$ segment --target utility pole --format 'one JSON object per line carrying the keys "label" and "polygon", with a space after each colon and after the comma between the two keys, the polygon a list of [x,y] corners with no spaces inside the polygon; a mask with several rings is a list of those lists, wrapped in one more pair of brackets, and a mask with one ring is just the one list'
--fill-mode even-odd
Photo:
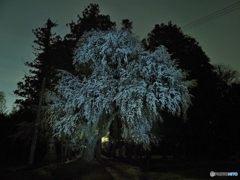
{"label": "utility pole", "polygon": [[42,82],[42,84],[40,96],[37,112],[37,114],[35,122],[34,134],[33,135],[31,147],[29,160],[29,164],[32,164],[34,159],[35,150],[37,141],[38,130],[40,115],[42,103],[44,89],[45,83],[45,77]]}

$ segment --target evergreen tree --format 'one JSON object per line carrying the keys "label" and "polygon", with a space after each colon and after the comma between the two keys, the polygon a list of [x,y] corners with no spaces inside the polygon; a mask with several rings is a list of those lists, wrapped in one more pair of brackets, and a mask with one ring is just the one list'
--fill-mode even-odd
{"label": "evergreen tree", "polygon": [[116,25],[116,23],[111,21],[109,15],[104,15],[100,14],[99,5],[95,4],[91,4],[87,6],[82,13],[82,16],[78,15],[78,19],[77,22],[72,22],[67,24],[70,28],[70,33],[65,36],[65,39],[68,40],[69,46],[71,46],[71,49],[75,50],[77,47],[77,43],[85,31],[89,31],[93,29],[105,31],[115,27]]}
{"label": "evergreen tree", "polygon": [[183,33],[179,27],[170,22],[167,24],[156,24],[153,30],[148,34],[147,38],[142,41],[146,49],[150,50],[154,50],[161,45],[165,46],[173,59],[177,60],[180,67],[185,70],[189,71],[189,78],[191,79],[193,78],[198,80],[207,77],[212,73],[213,67],[210,63],[210,60],[204,52],[197,41],[193,38]]}
{"label": "evergreen tree", "polygon": [[131,21],[127,19],[123,19],[122,22],[122,30],[129,30],[131,33],[133,28],[132,25],[132,21]]}
{"label": "evergreen tree", "polygon": [[[14,113],[16,113],[24,118],[18,122],[19,130],[14,137],[22,137],[26,142],[30,142],[31,134],[33,134],[33,121],[36,117],[37,108],[40,96],[40,91],[42,82],[44,78],[46,78],[45,87],[44,91],[51,90],[58,81],[58,77],[55,76],[57,69],[67,70],[68,71],[75,75],[75,68],[73,61],[75,57],[74,53],[77,45],[78,40],[84,32],[93,29],[91,28],[98,29],[107,30],[115,26],[115,23],[111,22],[109,16],[101,15],[99,13],[99,9],[98,5],[91,4],[85,9],[83,13],[83,17],[79,17],[79,19],[77,23],[72,22],[68,24],[71,32],[65,36],[63,40],[58,36],[54,33],[52,33],[52,29],[58,25],[52,22],[49,18],[44,27],[33,30],[33,32],[36,37],[33,48],[35,56],[36,57],[33,62],[27,62],[24,64],[30,68],[29,73],[24,76],[24,81],[18,83],[18,89],[14,91],[15,94],[21,97],[21,99],[17,99],[15,103],[17,104],[20,109]],[[81,71],[76,74],[78,76],[85,73],[89,70],[88,66],[83,66]],[[47,123],[42,123],[43,126],[47,132],[46,125]],[[28,114],[27,119],[20,114]],[[41,135],[44,135],[44,140],[46,137],[46,133],[41,133]],[[39,131],[42,132],[43,128]],[[28,140],[24,139],[28,137]]]}
{"label": "evergreen tree", "polygon": [[33,62],[27,62],[24,64],[30,68],[29,73],[24,76],[23,81],[18,83],[18,89],[13,92],[22,99],[17,99],[15,103],[19,105],[21,108],[25,108],[30,109],[35,112],[38,104],[41,87],[42,82],[44,77],[46,78],[46,89],[50,89],[53,79],[55,71],[54,72],[56,65],[59,63],[53,60],[55,60],[53,52],[53,46],[56,42],[60,40],[60,37],[52,33],[52,29],[58,25],[49,19],[48,19],[44,27],[33,30],[34,35],[36,36],[36,40],[34,40],[34,44],[33,49],[35,56],[36,57]]}
{"label": "evergreen tree", "polygon": [[180,147],[185,149],[187,146],[188,155],[203,157],[204,155],[207,158],[214,154],[214,150],[211,150],[212,146],[210,141],[214,141],[212,137],[213,132],[209,125],[220,111],[217,104],[221,98],[218,90],[218,85],[219,81],[213,67],[210,63],[210,60],[199,45],[199,43],[193,38],[184,34],[178,26],[170,22],[167,24],[155,25],[154,29],[148,34],[147,38],[142,41],[146,49],[153,51],[154,50],[161,45],[165,46],[173,59],[176,59],[181,69],[188,71],[188,79],[197,79],[197,86],[190,90],[194,97],[192,101],[193,106],[189,107],[188,115],[189,121],[185,123],[178,118],[166,115],[165,118],[172,119],[165,122],[165,133],[174,145],[175,152],[179,151]]}
{"label": "evergreen tree", "polygon": [[[26,149],[28,149],[32,139],[35,126],[35,120],[37,115],[37,111],[39,103],[40,95],[43,79],[46,79],[44,89],[48,90],[52,89],[54,82],[56,82],[56,68],[63,67],[60,62],[60,54],[58,55],[59,50],[58,49],[62,43],[60,44],[61,38],[51,31],[52,29],[58,25],[49,19],[48,19],[46,23],[42,28],[38,28],[32,31],[36,37],[36,40],[34,40],[34,44],[32,47],[34,52],[35,58],[32,62],[27,62],[24,64],[30,68],[29,72],[24,76],[23,81],[18,83],[18,89],[13,92],[22,99],[17,99],[15,103],[19,109],[14,113],[18,117],[18,121],[16,124],[18,129],[12,137],[14,141],[19,141],[24,142]],[[45,127],[41,124],[37,123],[41,126],[38,127],[39,135],[38,139],[38,148],[46,148],[46,144],[48,137],[49,132],[46,125]],[[42,157],[46,150],[46,149],[39,153]]]}

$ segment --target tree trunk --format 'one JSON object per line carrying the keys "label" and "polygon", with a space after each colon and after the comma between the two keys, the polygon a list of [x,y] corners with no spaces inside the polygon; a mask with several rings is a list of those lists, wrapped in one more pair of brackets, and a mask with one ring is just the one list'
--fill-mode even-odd
{"label": "tree trunk", "polygon": [[122,158],[123,156],[123,150],[122,152],[123,143],[120,139],[119,141],[119,157]]}
{"label": "tree trunk", "polygon": [[163,158],[162,158],[164,162],[167,161],[167,148],[166,141],[167,140],[163,139],[162,146],[162,152]]}
{"label": "tree trunk", "polygon": [[111,152],[111,156],[112,158],[116,158],[117,142],[117,140],[114,140]]}
{"label": "tree trunk", "polygon": [[127,142],[126,145],[126,155],[128,159],[131,159],[133,154],[134,144],[131,142]]}
{"label": "tree trunk", "polygon": [[100,160],[101,158],[101,154],[102,146],[101,137],[97,142],[97,144],[95,150],[95,155],[97,160]]}
{"label": "tree trunk", "polygon": [[45,77],[42,82],[41,92],[37,111],[37,116],[35,122],[34,134],[33,135],[31,147],[30,152],[29,160],[29,164],[32,164],[34,160],[35,149],[36,147],[38,132],[38,128],[40,119],[40,115],[42,103],[43,96],[45,83]]}
{"label": "tree trunk", "polygon": [[95,149],[97,145],[97,143],[99,139],[98,137],[95,137],[92,141],[87,143],[86,147],[84,152],[83,159],[84,160],[88,162],[92,162],[94,160],[95,154]]}
{"label": "tree trunk", "polygon": [[[101,121],[95,122],[92,126],[90,132],[92,132],[91,140],[87,142],[85,150],[84,149],[83,160],[84,160],[88,162],[93,162],[95,156],[95,152],[97,144],[97,143],[100,139],[101,142],[101,137],[105,135],[109,129],[110,125],[112,122],[114,118],[119,112],[118,111],[114,113],[109,117],[109,118],[107,123],[105,127],[101,127],[103,126],[99,123],[103,123]],[[97,135],[95,134],[95,130],[96,130],[99,125],[101,128],[101,132]],[[100,116],[102,111],[100,111],[99,116],[99,121],[101,118]],[[100,146],[99,148],[101,148]]]}

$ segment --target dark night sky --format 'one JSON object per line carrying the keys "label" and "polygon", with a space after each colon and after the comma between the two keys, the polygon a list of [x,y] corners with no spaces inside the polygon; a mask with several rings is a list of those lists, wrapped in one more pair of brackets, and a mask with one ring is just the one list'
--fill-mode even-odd
{"label": "dark night sky", "polygon": [[[192,22],[238,2],[240,0],[43,0],[39,1],[33,0],[0,0],[0,87],[0,91],[4,91],[6,96],[8,109],[11,109],[12,105],[16,98],[12,93],[17,87],[17,82],[21,81],[24,75],[29,70],[23,63],[34,59],[32,48],[34,37],[32,30],[43,26],[49,17],[53,22],[57,22],[59,25],[55,30],[57,34],[63,36],[70,30],[65,25],[73,20],[77,21],[77,14],[81,15],[85,7],[91,3],[96,3],[100,5],[101,14],[110,15],[112,21],[115,21],[120,28],[121,19],[128,19],[133,21],[133,32],[143,38],[153,29],[155,24],[166,23],[169,21],[181,27]],[[210,58],[212,64],[222,64],[229,65],[233,68],[240,71],[240,18],[240,9],[237,9],[213,20],[184,32],[197,40],[200,44],[205,52]]]}

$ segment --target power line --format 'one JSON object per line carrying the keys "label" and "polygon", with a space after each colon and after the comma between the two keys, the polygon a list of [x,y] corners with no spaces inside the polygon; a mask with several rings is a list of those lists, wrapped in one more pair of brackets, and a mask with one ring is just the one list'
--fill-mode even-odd
{"label": "power line", "polygon": [[181,29],[186,31],[187,30],[194,28],[200,25],[210,21],[224,15],[229,13],[240,8],[240,2],[238,2],[232,5],[215,12],[202,18],[195,21],[193,21],[193,22],[181,27]]}
{"label": "power line", "polygon": [[236,3],[230,6],[220,10],[216,12],[202,18],[186,25],[181,28],[184,30],[188,30],[200,25],[216,18],[222,16],[235,10],[239,8],[240,8],[240,2],[239,2],[237,3]]}

